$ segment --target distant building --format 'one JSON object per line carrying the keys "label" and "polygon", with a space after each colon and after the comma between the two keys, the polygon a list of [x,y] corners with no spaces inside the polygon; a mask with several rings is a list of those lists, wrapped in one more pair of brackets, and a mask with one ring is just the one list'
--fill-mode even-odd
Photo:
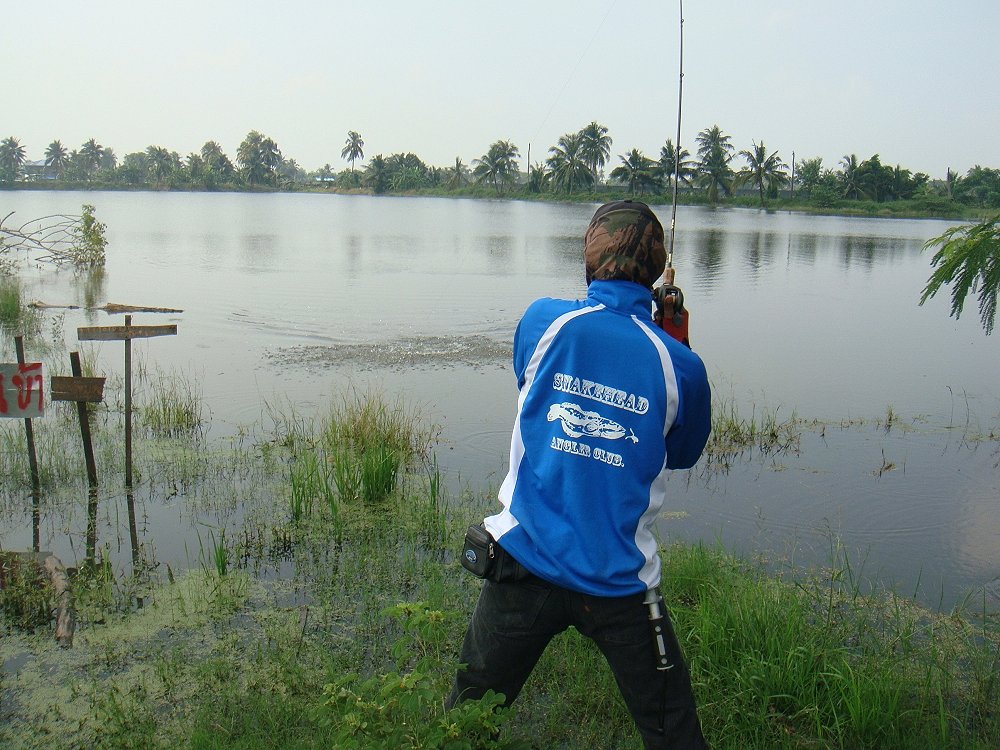
{"label": "distant building", "polygon": [[47,169],[44,160],[37,160],[33,161],[25,161],[21,168],[22,180],[27,181],[54,180],[57,176],[54,172]]}

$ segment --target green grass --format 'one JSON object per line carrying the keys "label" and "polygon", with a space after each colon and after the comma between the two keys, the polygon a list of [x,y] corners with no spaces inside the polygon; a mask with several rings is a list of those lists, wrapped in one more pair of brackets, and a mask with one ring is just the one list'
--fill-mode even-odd
{"label": "green grass", "polygon": [[[6,275],[0,272],[0,332],[5,336],[24,335],[32,344],[41,332],[42,317],[39,311],[27,305],[23,297],[23,290],[21,282],[16,276]],[[31,362],[31,355],[29,351],[28,356]]]}
{"label": "green grass", "polygon": [[194,379],[176,374],[158,372],[153,375],[142,378],[142,397],[139,401],[138,410],[142,424],[153,434],[159,436],[179,436],[199,433],[205,425],[204,404],[198,384]]}
{"label": "green grass", "polygon": [[0,277],[0,325],[7,331],[15,329],[23,313],[21,301],[20,287],[16,280],[9,277]]}
{"label": "green grass", "polygon": [[776,408],[773,412],[754,405],[749,415],[742,413],[736,405],[735,399],[723,399],[715,398],[712,409],[712,429],[705,451],[706,458],[702,469],[709,471],[725,471],[738,461],[754,456],[774,457],[789,453],[798,453],[803,425],[794,413],[783,419]]}
{"label": "green grass", "polygon": [[51,612],[55,605],[51,587],[36,562],[34,555],[28,554],[22,555],[0,552],[0,612],[2,619],[21,629],[33,629],[47,624],[51,616]]}

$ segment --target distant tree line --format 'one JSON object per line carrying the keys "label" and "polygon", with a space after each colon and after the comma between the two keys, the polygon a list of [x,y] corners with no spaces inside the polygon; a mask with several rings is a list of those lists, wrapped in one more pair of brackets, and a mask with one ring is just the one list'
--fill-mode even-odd
{"label": "distant tree line", "polygon": [[777,150],[770,150],[761,139],[739,151],[718,124],[697,133],[695,155],[667,139],[654,159],[635,147],[611,160],[613,142],[606,127],[593,121],[577,131],[562,135],[541,160],[520,169],[521,150],[509,140],[496,140],[484,154],[467,165],[459,158],[446,168],[430,166],[413,153],[378,154],[365,161],[365,142],[358,131],[349,131],[340,155],[351,167],[338,172],[328,163],[310,173],[282,153],[276,141],[254,130],[247,134],[232,160],[215,140],[186,156],[157,145],[118,158],[113,149],[92,139],[70,151],[57,139],[46,147],[43,162],[28,162],[25,147],[13,136],[0,141],[0,183],[48,182],[54,185],[196,190],[297,189],[316,184],[339,190],[365,190],[376,194],[425,191],[472,192],[482,188],[496,195],[550,195],[567,197],[614,191],[635,195],[666,195],[677,181],[687,200],[711,203],[749,201],[766,207],[770,201],[792,199],[822,208],[834,208],[855,202],[883,203],[918,200],[930,206],[952,203],[978,209],[1000,209],[1000,170],[976,166],[961,176],[949,169],[944,179],[932,180],[926,174],[882,163],[879,153],[860,161],[855,154],[846,155],[831,169],[817,156],[788,164]]}

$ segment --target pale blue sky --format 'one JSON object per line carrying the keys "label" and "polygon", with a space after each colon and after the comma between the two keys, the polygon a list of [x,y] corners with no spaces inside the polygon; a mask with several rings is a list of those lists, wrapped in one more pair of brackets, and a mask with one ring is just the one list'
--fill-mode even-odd
{"label": "pale blue sky", "polygon": [[[251,128],[263,132],[306,169],[348,166],[339,156],[348,130],[360,131],[367,155],[412,151],[429,164],[448,167],[459,156],[467,165],[497,139],[510,139],[536,163],[561,136],[595,120],[607,126],[613,139],[611,166],[633,147],[654,158],[676,129],[678,13],[677,0],[395,1],[287,0],[283,3],[225,0],[157,2],[142,0],[11,2],[0,30],[0,71],[5,85],[0,117],[0,137],[15,136],[37,160],[54,138],[73,149],[92,137],[122,155],[156,144],[185,155],[213,138],[231,155]],[[787,161],[818,156],[832,169],[847,152],[943,177],[947,166],[963,173],[975,164],[1000,168],[1000,99],[998,95],[1000,0],[847,0],[686,0],[683,144],[693,152],[696,132],[718,123],[740,150],[761,139]]]}

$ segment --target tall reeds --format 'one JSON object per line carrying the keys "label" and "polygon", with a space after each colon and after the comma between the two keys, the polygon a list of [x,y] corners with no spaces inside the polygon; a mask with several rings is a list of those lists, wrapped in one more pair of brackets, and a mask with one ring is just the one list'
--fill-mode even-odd
{"label": "tall reeds", "polygon": [[176,373],[164,373],[158,371],[151,376],[147,374],[142,380],[143,397],[139,409],[142,423],[153,435],[175,437],[200,433],[205,423],[205,406],[197,381],[190,377],[186,377]]}
{"label": "tall reeds", "polygon": [[25,303],[23,298],[24,290],[21,281],[15,276],[3,274],[0,270],[0,332],[6,336],[23,335],[29,338],[36,337],[41,329],[42,317],[38,311]]}

